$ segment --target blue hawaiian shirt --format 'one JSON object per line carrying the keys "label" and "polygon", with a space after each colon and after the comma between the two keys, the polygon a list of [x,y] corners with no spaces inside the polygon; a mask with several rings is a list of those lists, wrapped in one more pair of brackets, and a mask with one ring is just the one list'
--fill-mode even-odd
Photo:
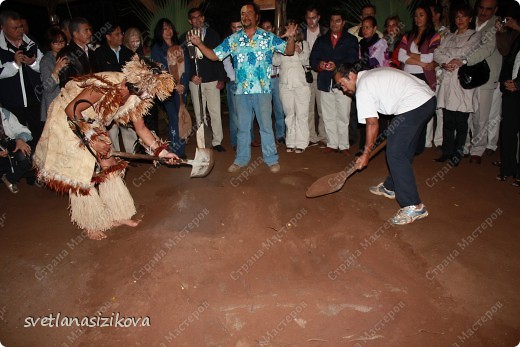
{"label": "blue hawaiian shirt", "polygon": [[243,29],[228,37],[218,46],[213,50],[221,61],[229,55],[233,57],[233,64],[236,76],[236,94],[248,94],[271,93],[271,76],[272,58],[274,52],[279,52],[283,54],[287,43],[274,34],[264,31],[258,27],[251,41]]}

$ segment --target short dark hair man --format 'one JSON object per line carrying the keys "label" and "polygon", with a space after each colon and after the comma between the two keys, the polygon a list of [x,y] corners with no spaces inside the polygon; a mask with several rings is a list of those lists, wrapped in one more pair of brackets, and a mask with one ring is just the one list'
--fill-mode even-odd
{"label": "short dark hair man", "polygon": [[132,59],[134,53],[128,48],[122,44],[123,38],[123,33],[120,26],[116,24],[111,24],[105,35],[106,41],[98,48],[94,52],[95,62],[96,60],[94,72],[99,72],[110,71],[121,72],[124,64]]}
{"label": "short dark hair man", "polygon": [[323,149],[324,154],[339,151],[345,155],[349,155],[349,124],[350,116],[351,98],[345,95],[339,90],[332,88],[334,71],[342,63],[353,63],[357,62],[359,55],[359,47],[358,42],[355,37],[347,32],[344,14],[338,11],[332,11],[330,17],[330,29],[328,33],[318,38],[315,43],[310,55],[310,64],[313,70],[318,71],[317,82],[318,93],[320,94],[322,114],[327,136],[327,147]]}
{"label": "short dark hair man", "polygon": [[[319,91],[317,87],[317,73],[311,69],[313,76],[313,81],[310,86],[311,88],[311,95],[309,101],[309,115],[308,119],[309,131],[309,138],[310,144],[314,145],[321,141],[321,142],[325,143],[327,138],[323,119],[321,111],[321,101],[319,95]],[[314,6],[308,6],[305,15],[306,26],[302,32],[303,34],[303,39],[308,42],[311,51],[317,39],[326,34],[328,30],[326,27],[319,24],[320,16],[319,10]],[[315,118],[316,110],[317,110],[319,120],[318,121],[318,128],[316,131]]]}
{"label": "short dark hair man", "polygon": [[[223,135],[221,113],[221,109],[220,90],[224,88],[226,76],[222,61],[215,62],[203,56],[197,48],[195,52],[195,57],[190,57],[190,70],[188,71],[189,87],[196,117],[198,124],[205,115],[207,107],[211,122],[211,126],[213,134],[212,143],[213,149],[219,152],[226,151],[222,145]],[[199,31],[203,42],[207,47],[212,49],[216,47],[220,44],[221,40],[217,32],[205,23],[205,17],[200,8],[191,8],[188,13],[188,21],[194,30]],[[186,34],[181,37],[181,42],[185,42]],[[200,100],[202,100],[203,107],[200,107]],[[202,91],[202,98],[198,95]],[[202,108],[204,115],[200,114]]]}
{"label": "short dark hair man", "polygon": [[[107,23],[106,26],[108,29],[105,34],[105,41],[94,52],[94,58],[95,62],[93,72],[109,72],[107,71],[121,72],[125,63],[131,60],[134,53],[128,48],[122,44],[123,38],[123,34],[121,28],[118,24]],[[134,130],[130,127],[117,124],[117,122],[113,122],[109,130],[109,134],[114,148],[117,152],[121,150],[119,142],[119,133],[121,133],[125,152],[133,152],[134,145],[138,138]]]}
{"label": "short dark hair man", "polygon": [[[348,32],[353,35],[359,40],[360,42],[363,37],[361,34],[361,22],[366,18],[371,16],[372,17],[376,17],[376,6],[371,4],[366,4],[361,8],[360,15],[360,24],[350,28]],[[382,38],[384,37],[382,33],[378,30],[376,32],[379,37]]]}
{"label": "short dark hair man", "polygon": [[237,153],[234,163],[228,168],[228,172],[235,172],[246,166],[251,158],[250,146],[251,142],[250,133],[254,110],[259,123],[264,161],[269,167],[271,172],[275,173],[280,171],[280,167],[273,133],[271,116],[272,108],[271,104],[270,63],[274,52],[280,52],[289,55],[294,55],[296,26],[290,25],[284,35],[288,37],[287,43],[280,38],[257,27],[260,11],[256,3],[250,2],[242,6],[241,13],[242,30],[228,37],[215,49],[211,49],[204,45],[200,37],[196,36],[189,37],[194,45],[198,46],[202,53],[212,61],[222,60],[228,56],[232,56],[236,73],[236,98],[238,114],[238,130]]}
{"label": "short dark hair man", "polygon": [[394,224],[400,225],[407,224],[419,219],[425,218],[429,214],[419,197],[412,167],[412,163],[421,131],[435,109],[436,103],[435,94],[427,84],[419,79],[403,71],[387,67],[357,72],[357,67],[353,64],[345,64],[338,69],[334,77],[336,83],[349,95],[356,95],[358,110],[358,121],[362,124],[366,123],[366,142],[363,154],[356,160],[356,167],[360,170],[368,165],[369,155],[374,147],[379,129],[378,113],[395,116],[386,131],[387,141],[386,157],[390,173],[385,182],[369,189],[372,194],[384,196],[391,199],[396,199],[401,208],[390,221]]}
{"label": "short dark hair man", "polygon": [[40,103],[38,98],[37,91],[41,89],[40,68],[40,61],[43,56],[36,43],[24,34],[24,30],[20,15],[18,13],[10,11],[2,11],[0,15],[0,102],[6,108],[18,117],[21,123],[28,125],[35,139],[38,140],[41,133],[40,112]]}
{"label": "short dark hair man", "polygon": [[68,46],[65,47],[58,53],[57,58],[65,56],[69,59],[69,64],[59,73],[60,81],[60,86],[63,87],[68,82],[70,78],[87,74],[93,72],[94,62],[94,51],[89,48],[87,44],[91,42],[92,34],[92,29],[90,23],[85,18],[79,17],[74,17],[69,24],[69,28],[72,38]]}

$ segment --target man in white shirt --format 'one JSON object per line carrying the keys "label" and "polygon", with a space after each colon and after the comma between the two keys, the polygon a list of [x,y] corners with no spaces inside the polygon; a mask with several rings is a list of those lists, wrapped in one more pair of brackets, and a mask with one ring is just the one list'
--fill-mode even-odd
{"label": "man in white shirt", "polygon": [[[310,146],[317,145],[319,142],[326,143],[327,136],[321,112],[321,103],[320,94],[317,85],[317,72],[311,69],[313,77],[313,81],[310,86],[311,88],[311,94],[309,102],[309,115],[308,119],[309,129],[309,138]],[[302,30],[304,40],[308,42],[311,51],[318,37],[325,35],[329,29],[319,24],[320,16],[318,9],[314,5],[307,8],[305,17],[306,23],[306,29]],[[319,121],[318,122],[318,131],[316,131],[315,118],[315,110],[317,109]]]}
{"label": "man in white shirt", "polygon": [[469,65],[473,65],[485,59],[489,66],[490,70],[490,77],[487,83],[477,88],[474,97],[474,103],[478,104],[476,110],[469,119],[469,128],[471,131],[470,163],[480,164],[482,155],[486,152],[491,154],[497,149],[498,133],[500,123],[501,95],[498,81],[500,72],[502,65],[502,57],[497,49],[496,42],[496,34],[495,23],[497,18],[495,14],[498,8],[497,0],[480,0],[477,5],[476,30],[481,33],[482,38],[477,48],[468,55],[465,62]]}
{"label": "man in white shirt", "polygon": [[390,173],[385,182],[369,189],[372,194],[384,196],[391,199],[396,199],[401,208],[390,220],[393,224],[403,225],[428,216],[426,208],[422,203],[419,196],[412,167],[413,159],[421,131],[435,109],[436,101],[434,93],[425,82],[405,72],[391,68],[382,68],[357,72],[355,64],[347,64],[340,66],[334,77],[335,82],[349,95],[355,95],[358,103],[358,122],[366,125],[366,142],[363,154],[356,160],[356,166],[359,171],[367,166],[370,153],[376,144],[376,138],[379,130],[378,113],[395,116],[389,126],[384,132],[387,138],[387,162]]}

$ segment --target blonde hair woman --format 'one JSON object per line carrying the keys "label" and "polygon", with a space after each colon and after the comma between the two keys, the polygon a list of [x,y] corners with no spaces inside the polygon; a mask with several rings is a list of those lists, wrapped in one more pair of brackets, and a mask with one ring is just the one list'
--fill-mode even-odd
{"label": "blonde hair woman", "polygon": [[123,39],[123,44],[133,52],[138,54],[140,56],[144,55],[143,54],[143,40],[141,32],[138,28],[134,27],[130,27],[125,31]]}

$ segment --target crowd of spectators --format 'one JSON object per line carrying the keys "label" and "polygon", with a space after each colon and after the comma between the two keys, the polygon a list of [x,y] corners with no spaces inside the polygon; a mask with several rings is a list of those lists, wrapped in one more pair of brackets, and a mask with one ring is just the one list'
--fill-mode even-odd
{"label": "crowd of spectators", "polygon": [[[518,141],[520,122],[518,115],[520,51],[520,5],[512,0],[499,8],[498,0],[478,0],[473,9],[467,5],[451,7],[450,18],[442,19],[443,9],[438,3],[431,6],[418,5],[413,11],[411,30],[406,30],[399,16],[389,15],[380,30],[376,18],[376,7],[369,4],[361,7],[358,25],[348,28],[344,13],[332,10],[328,18],[322,18],[318,7],[310,6],[302,15],[303,23],[290,19],[283,28],[275,28],[270,20],[262,19],[258,8],[252,3],[250,13],[242,11],[239,18],[234,16],[229,23],[232,34],[224,39],[207,23],[202,8],[193,8],[185,15],[192,29],[181,36],[168,18],[158,20],[149,43],[137,27],[124,28],[116,23],[106,23],[101,30],[103,38],[101,45],[93,43],[93,29],[88,19],[76,17],[52,27],[46,32],[41,46],[28,36],[28,26],[16,12],[6,11],[0,12],[0,99],[2,114],[0,125],[0,176],[11,192],[16,193],[18,181],[24,176],[34,184],[34,173],[29,165],[21,165],[15,175],[11,163],[12,152],[23,152],[28,162],[44,126],[49,105],[71,78],[97,72],[121,70],[134,54],[152,59],[161,70],[171,71],[172,52],[177,52],[176,58],[179,62],[176,91],[163,102],[157,100],[145,120],[147,127],[158,133],[158,107],[164,108],[167,116],[170,150],[184,159],[186,140],[179,135],[179,110],[190,94],[195,116],[194,124],[201,124],[207,113],[212,133],[212,148],[219,152],[225,151],[221,109],[221,92],[225,89],[229,114],[229,143],[237,156],[229,171],[236,171],[248,164],[251,146],[261,145],[265,163],[276,173],[279,169],[277,150],[285,145],[285,151],[301,154],[309,147],[319,146],[323,153],[341,153],[348,156],[354,143],[358,142],[360,156],[364,147],[364,124],[358,124],[355,96],[347,95],[334,83],[333,76],[340,64],[356,63],[360,71],[390,67],[408,72],[426,83],[437,96],[437,108],[422,131],[415,154],[433,146],[442,151],[436,161],[456,166],[467,156],[472,165],[479,165],[500,147],[500,159],[491,163],[500,168],[497,180],[511,180],[514,186],[520,186],[520,166],[518,158]],[[463,89],[458,79],[458,70],[465,65],[472,66],[484,60],[489,64],[490,78],[486,83],[474,89]],[[113,124],[110,130],[114,150],[134,151],[137,138],[133,127]],[[264,46],[235,54],[234,44],[240,46],[253,38]],[[380,132],[384,132],[392,115],[379,116]],[[254,118],[260,126],[261,144],[254,140]],[[5,143],[13,140],[16,146],[10,150]]]}

